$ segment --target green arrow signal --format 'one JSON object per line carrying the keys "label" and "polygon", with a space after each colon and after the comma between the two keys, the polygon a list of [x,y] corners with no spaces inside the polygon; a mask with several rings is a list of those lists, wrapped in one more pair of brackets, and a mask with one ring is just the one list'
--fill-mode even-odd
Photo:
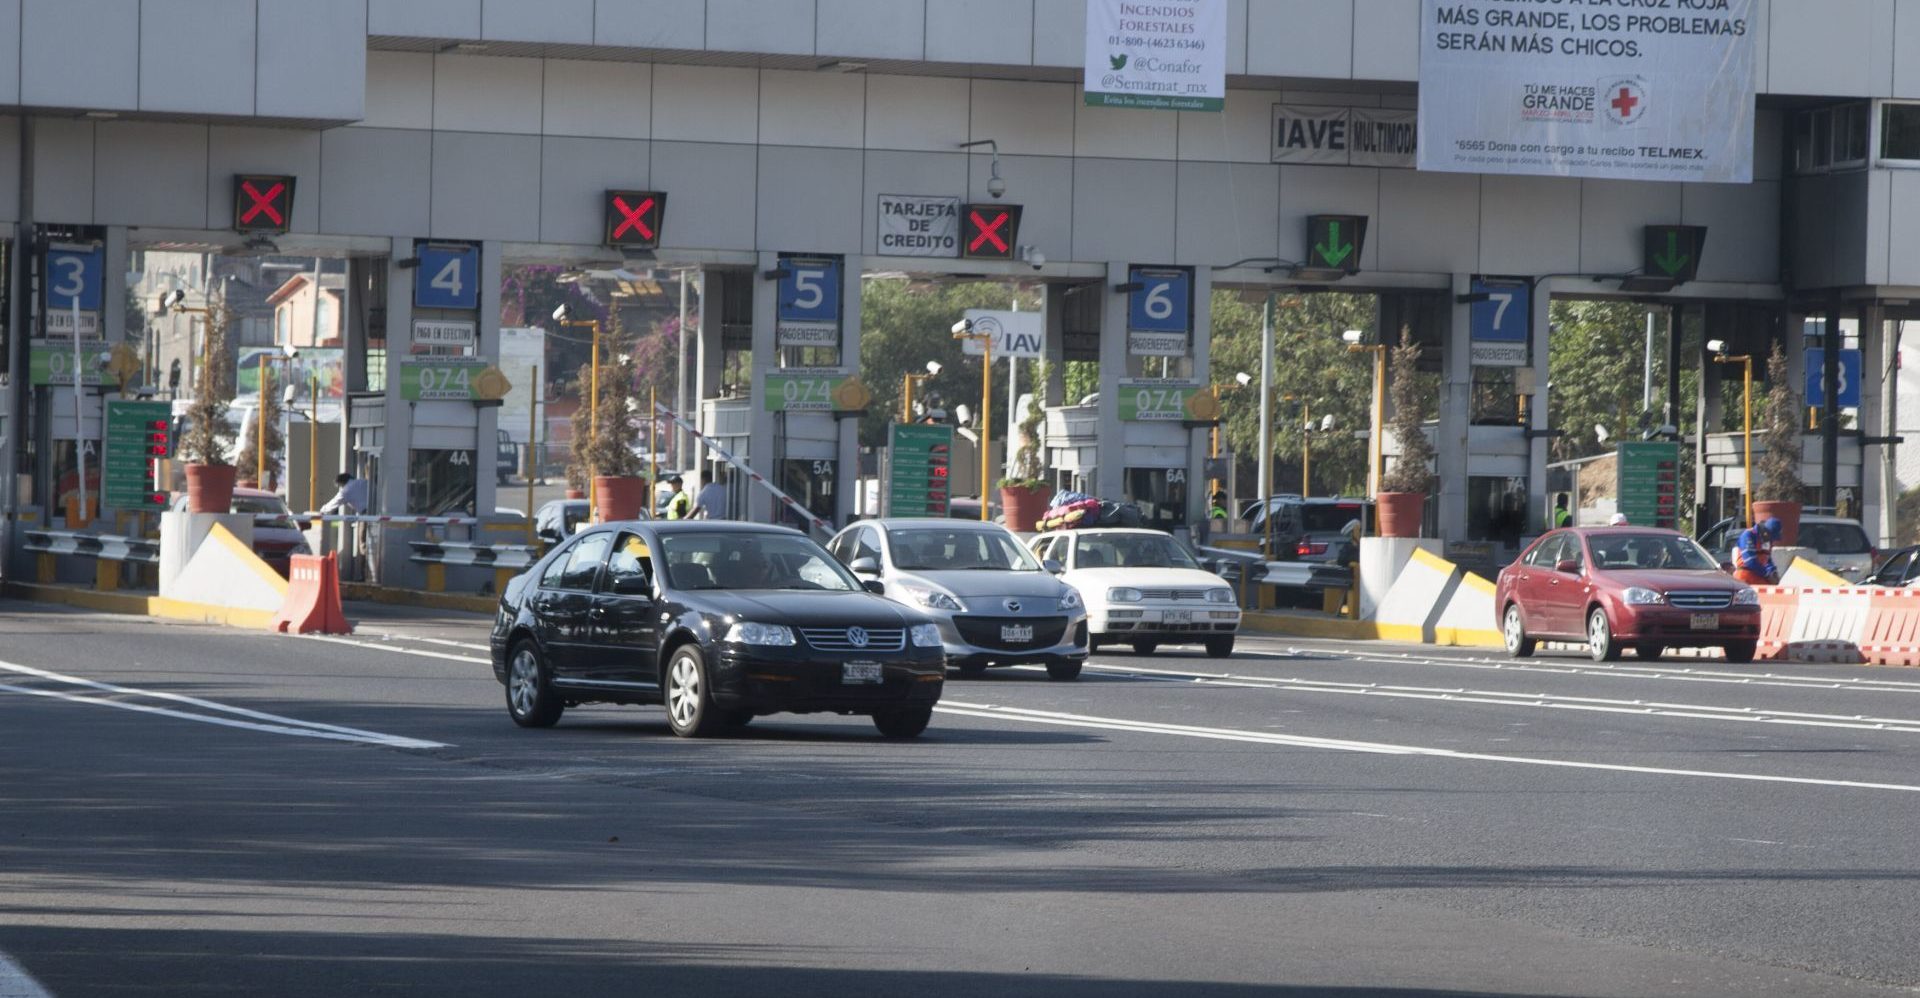
{"label": "green arrow signal", "polygon": [[1654,256],[1652,262],[1670,277],[1678,275],[1691,260],[1691,255],[1680,251],[1678,231],[1668,231],[1667,236],[1667,245],[1664,251]]}
{"label": "green arrow signal", "polygon": [[1343,244],[1341,240],[1341,222],[1331,221],[1327,223],[1327,239],[1315,245],[1315,251],[1329,267],[1340,267],[1352,253],[1355,247],[1351,240]]}

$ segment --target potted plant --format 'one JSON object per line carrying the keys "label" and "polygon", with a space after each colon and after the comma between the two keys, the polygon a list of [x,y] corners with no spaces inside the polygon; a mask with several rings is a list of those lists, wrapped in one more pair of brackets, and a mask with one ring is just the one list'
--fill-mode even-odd
{"label": "potted plant", "polygon": [[1757,522],[1776,516],[1782,523],[1781,543],[1788,546],[1797,543],[1802,507],[1808,489],[1799,475],[1802,455],[1801,397],[1788,371],[1787,360],[1781,345],[1774,343],[1767,362],[1767,412],[1761,435],[1763,448],[1754,468],[1756,481],[1748,484],[1753,496],[1753,516]]}
{"label": "potted plant", "polygon": [[570,487],[591,480],[596,519],[600,522],[636,519],[648,506],[648,483],[641,475],[645,466],[637,452],[639,431],[632,417],[635,366],[630,355],[618,352],[621,340],[617,311],[602,339],[597,400],[598,419],[593,418],[590,366],[581,368],[575,387],[582,404],[573,415],[573,434],[568,479]]}
{"label": "potted plant", "polygon": [[186,424],[178,447],[184,463],[190,513],[230,513],[236,470],[228,461],[227,451],[235,432],[226,420],[232,389],[230,372],[226,359],[226,336],[231,316],[223,305],[210,301],[206,314],[204,368],[193,400],[185,413]]}
{"label": "potted plant", "polygon": [[[1033,531],[1051,503],[1055,488],[1045,479],[1045,455],[1042,433],[1044,406],[1038,394],[1032,396],[1018,427],[1021,439],[1015,462],[1015,476],[1000,480],[999,485],[1007,526],[1014,531]],[[1042,364],[1036,377],[1036,385],[1045,385],[1046,373]]]}
{"label": "potted plant", "polygon": [[1375,496],[1380,534],[1385,537],[1410,538],[1421,536],[1425,502],[1436,481],[1433,466],[1435,452],[1424,428],[1424,416],[1417,375],[1421,349],[1417,344],[1407,343],[1391,350],[1389,397],[1394,410],[1388,425],[1399,445],[1400,452],[1380,481],[1380,492]]}
{"label": "potted plant", "polygon": [[[280,427],[282,415],[281,400],[277,397],[273,371],[270,367],[264,372],[258,417],[262,422],[245,434],[236,463],[236,475],[244,482],[250,480],[255,488],[272,489],[282,470],[281,455],[285,446]],[[266,472],[265,480],[260,480],[260,430],[263,425],[265,430],[266,444],[264,465]]]}

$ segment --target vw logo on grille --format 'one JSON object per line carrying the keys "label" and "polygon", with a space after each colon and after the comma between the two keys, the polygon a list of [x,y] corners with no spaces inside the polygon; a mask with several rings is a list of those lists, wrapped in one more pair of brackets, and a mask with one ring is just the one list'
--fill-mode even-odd
{"label": "vw logo on grille", "polygon": [[1008,611],[1014,613],[1019,613],[1022,609],[1022,603],[1016,599],[1008,599],[1003,603]]}
{"label": "vw logo on grille", "polygon": [[869,634],[864,628],[855,626],[848,629],[846,633],[848,642],[854,647],[863,648],[869,644]]}

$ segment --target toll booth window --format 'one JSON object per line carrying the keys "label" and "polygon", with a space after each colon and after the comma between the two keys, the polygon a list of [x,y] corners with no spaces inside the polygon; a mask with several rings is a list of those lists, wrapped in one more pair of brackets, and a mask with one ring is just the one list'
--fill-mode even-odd
{"label": "toll booth window", "polygon": [[1524,477],[1474,476],[1468,478],[1468,540],[1473,541],[1491,541],[1510,548],[1517,548],[1526,529],[1527,513],[1527,481]]}
{"label": "toll booth window", "polygon": [[477,481],[474,450],[411,450],[409,456],[408,514],[434,516],[461,514],[474,515],[477,498]]}
{"label": "toll booth window", "polygon": [[1515,426],[1520,422],[1518,397],[1515,390],[1514,367],[1473,367],[1472,400],[1472,424],[1477,425]]}
{"label": "toll booth window", "polygon": [[1186,469],[1128,468],[1125,473],[1127,499],[1140,511],[1144,525],[1158,529],[1169,530],[1185,524],[1187,501]]}
{"label": "toll booth window", "polygon": [[1880,159],[1901,161],[1920,165],[1920,103],[1885,103],[1883,107]]}

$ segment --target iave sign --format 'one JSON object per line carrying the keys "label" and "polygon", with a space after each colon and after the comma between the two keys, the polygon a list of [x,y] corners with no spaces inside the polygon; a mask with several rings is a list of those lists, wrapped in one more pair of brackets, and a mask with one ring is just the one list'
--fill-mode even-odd
{"label": "iave sign", "polygon": [[[974,332],[987,334],[990,338],[991,356],[996,360],[1006,357],[1027,358],[1040,358],[1044,350],[1044,321],[1042,313],[968,309],[963,316],[972,323]],[[961,343],[966,354],[976,356],[982,355],[985,345],[976,339],[968,338]]]}

